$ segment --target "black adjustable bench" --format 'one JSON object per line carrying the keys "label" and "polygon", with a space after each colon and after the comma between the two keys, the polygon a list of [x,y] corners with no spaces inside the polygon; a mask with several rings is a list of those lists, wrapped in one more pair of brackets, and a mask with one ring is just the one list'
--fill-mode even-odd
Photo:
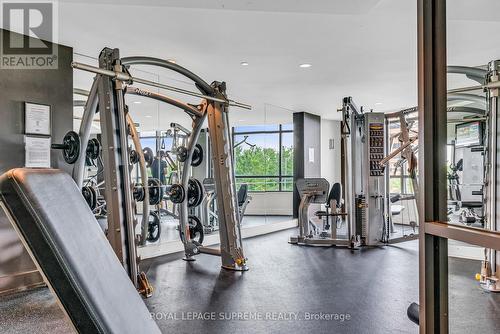
{"label": "black adjustable bench", "polygon": [[76,185],[70,176],[62,171],[51,169],[20,169],[12,169],[0,177],[0,201],[2,206],[45,280],[79,333],[160,333],[159,329],[108,242]]}

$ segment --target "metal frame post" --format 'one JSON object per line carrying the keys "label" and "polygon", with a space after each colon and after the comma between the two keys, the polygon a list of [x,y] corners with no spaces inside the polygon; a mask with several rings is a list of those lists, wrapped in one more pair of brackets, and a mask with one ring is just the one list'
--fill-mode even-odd
{"label": "metal frame post", "polygon": [[[487,228],[492,231],[500,231],[498,204],[497,199],[497,195],[500,190],[500,184],[498,181],[498,165],[500,164],[499,157],[497,152],[499,131],[498,118],[499,99],[500,95],[499,88],[491,88],[487,90],[488,111],[487,116],[489,125],[487,138],[489,142],[488,148],[487,179],[488,188],[486,204],[487,210]],[[488,65],[487,83],[492,84],[500,81],[500,60],[490,61]],[[489,262],[493,276],[499,277],[500,267],[498,260],[500,256],[499,250],[489,249],[487,259]]]}
{"label": "metal frame post", "polygon": [[[125,118],[125,107],[121,82],[102,75],[99,79],[98,94],[102,135],[102,150],[103,160],[105,167],[104,172],[106,201],[108,214],[108,230],[107,237],[112,247],[128,273],[133,283],[136,287],[138,272],[134,228],[128,158],[127,141],[127,128]],[[99,57],[99,66],[104,69],[111,70],[117,70],[121,67],[118,49],[104,48]]]}
{"label": "metal frame post", "polygon": [[447,221],[446,164],[446,121],[447,117],[445,111],[447,106],[446,71],[446,0],[418,0],[418,94],[419,116],[419,134],[420,188],[419,200],[422,210],[419,216],[420,226],[423,231],[420,235],[419,241],[420,291],[420,333],[448,333],[448,262],[447,239],[427,232],[425,222],[443,222]]}
{"label": "metal frame post", "polygon": [[[217,206],[219,221],[220,246],[222,263],[223,268],[234,270],[247,270],[246,261],[243,251],[240,226],[240,219],[237,201],[237,196],[234,170],[233,151],[227,111],[227,104],[216,101],[209,101],[207,113],[208,113],[208,127],[211,138],[212,156],[217,199]],[[212,86],[217,96],[225,100],[225,83],[213,82]]]}

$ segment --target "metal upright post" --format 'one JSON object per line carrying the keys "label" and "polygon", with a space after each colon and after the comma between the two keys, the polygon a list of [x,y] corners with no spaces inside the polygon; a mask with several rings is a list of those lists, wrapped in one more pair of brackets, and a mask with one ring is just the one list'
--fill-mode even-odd
{"label": "metal upright post", "polygon": [[[488,189],[486,202],[487,210],[487,228],[495,232],[500,230],[499,216],[500,210],[497,210],[497,195],[500,190],[500,184],[497,177],[497,169],[500,163],[498,154],[497,154],[499,131],[498,117],[499,99],[500,92],[498,87],[487,89],[488,111],[487,115],[489,127],[487,130],[489,143],[488,142],[487,181]],[[487,84],[499,83],[500,79],[500,60],[490,61],[488,65]],[[499,277],[500,269],[500,265],[498,262],[500,255],[498,251],[491,249],[488,253],[488,259],[490,263],[492,276]]]}
{"label": "metal upright post", "polygon": [[[127,129],[125,119],[125,109],[121,82],[105,76],[100,76],[98,91],[100,118],[102,133],[102,153],[104,164],[105,194],[108,216],[107,215],[108,227],[107,238],[119,259],[123,264],[135,286],[137,286],[138,269],[137,264],[132,206],[127,144]],[[108,70],[121,70],[118,49],[104,48],[99,57],[99,67]]]}
{"label": "metal upright post", "polygon": [[[191,165],[193,153],[197,142],[204,122],[206,118],[206,113],[204,113],[202,117],[196,117],[193,121],[193,129],[189,135],[186,147],[187,151],[188,151],[187,158],[182,164],[181,175],[181,184],[188,193],[190,174],[191,176]],[[184,245],[185,253],[184,261],[193,261],[195,260],[193,256],[199,252],[199,245],[197,245],[191,240],[189,226],[189,207],[188,207],[187,199],[180,204],[179,215],[179,226],[181,235],[181,239]],[[200,106],[200,110],[206,110],[205,100]]]}
{"label": "metal upright post", "polygon": [[[217,206],[219,222],[220,246],[223,268],[234,270],[247,270],[246,261],[243,251],[240,227],[240,220],[237,201],[237,195],[235,182],[232,146],[230,131],[227,112],[227,104],[215,101],[208,101],[208,125],[211,138],[212,155],[214,171],[214,176],[217,198]],[[225,83],[215,82],[211,84],[219,98],[225,99]]]}
{"label": "metal upright post", "polygon": [[[95,115],[97,111],[98,103],[98,88],[100,81],[100,75],[95,75],[94,80],[86,102],[82,119],[79,131],[80,141],[80,152],[86,152],[87,146],[90,136],[92,124]],[[84,176],[86,155],[82,153],[75,164],[73,169],[72,176],[76,183],[80,189],[83,185],[83,180]]]}
{"label": "metal upright post", "polygon": [[446,149],[446,109],[447,105],[446,72],[446,0],[418,0],[418,94],[419,116],[419,140],[420,182],[419,203],[422,209],[419,217],[421,230],[419,246],[420,284],[420,333],[448,333],[448,262],[447,239],[432,234],[427,230],[425,222],[447,222],[446,210],[447,206]]}

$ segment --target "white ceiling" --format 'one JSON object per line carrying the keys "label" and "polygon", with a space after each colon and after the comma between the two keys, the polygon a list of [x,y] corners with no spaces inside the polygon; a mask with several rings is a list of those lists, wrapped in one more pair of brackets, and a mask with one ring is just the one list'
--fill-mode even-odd
{"label": "white ceiling", "polygon": [[[96,57],[101,49],[106,46],[119,48],[122,56],[145,55],[167,59],[172,58],[209,82],[216,80],[227,81],[229,97],[253,105],[254,110],[246,111],[233,108],[231,112],[233,122],[248,123],[261,123],[284,119],[291,120],[291,111],[308,111],[329,119],[339,119],[338,109],[342,96],[353,96],[358,104],[383,111],[416,105],[416,0],[206,0],[148,0],[139,2],[130,0],[75,1],[59,0],[59,42],[73,47],[75,52]],[[478,66],[500,57],[500,44],[494,42],[494,32],[500,30],[500,0],[448,0],[448,60],[449,64]],[[132,104],[134,110],[142,110],[135,116],[145,128],[156,127],[159,119],[163,128],[173,118],[164,116],[168,108],[151,102],[144,101],[140,104]],[[187,87],[186,80],[167,72],[155,74],[135,71],[138,76]],[[75,87],[88,89],[92,76],[75,72]],[[449,86],[456,86],[466,82],[457,77]],[[302,63],[312,63],[312,68],[302,69],[297,66]],[[239,64],[245,60],[251,65],[244,67]],[[76,60],[93,61],[81,57]],[[144,119],[145,113],[153,117]]]}

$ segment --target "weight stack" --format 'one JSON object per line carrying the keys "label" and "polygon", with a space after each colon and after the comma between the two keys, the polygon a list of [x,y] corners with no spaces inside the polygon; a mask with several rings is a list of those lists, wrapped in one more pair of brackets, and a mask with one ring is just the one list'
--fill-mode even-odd
{"label": "weight stack", "polygon": [[365,196],[363,195],[357,195],[355,198],[355,205],[356,211],[355,215],[356,219],[355,224],[356,230],[355,234],[360,234],[361,238],[365,239],[367,235],[366,212],[366,203]]}

